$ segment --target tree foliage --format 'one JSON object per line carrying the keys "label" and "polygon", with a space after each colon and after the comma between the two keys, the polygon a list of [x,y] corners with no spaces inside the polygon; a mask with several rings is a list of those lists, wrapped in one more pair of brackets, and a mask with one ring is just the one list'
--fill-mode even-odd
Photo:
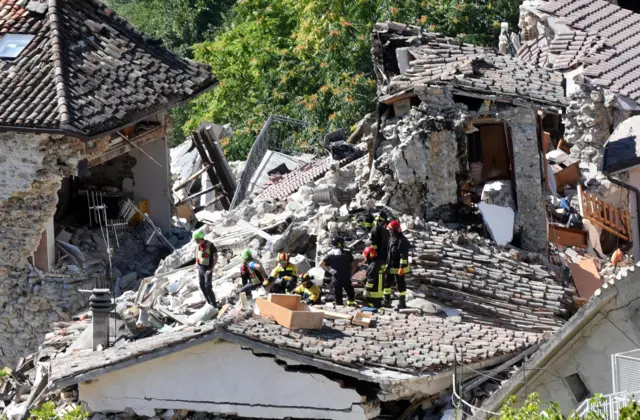
{"label": "tree foliage", "polygon": [[[563,415],[558,404],[552,401],[546,409],[542,410],[540,406],[540,400],[537,393],[531,393],[521,407],[515,407],[516,400],[516,396],[511,396],[500,411],[498,419],[493,420],[604,420],[608,419],[607,413],[604,406],[605,399],[600,395],[596,395],[590,399],[590,405],[595,408],[590,411],[583,417],[578,416],[577,413],[573,412],[567,416]],[[620,420],[640,420],[640,404],[632,400],[628,405],[620,410],[619,417]]]}
{"label": "tree foliage", "polygon": [[372,0],[275,0],[240,0],[215,39],[194,46],[195,58],[211,65],[221,85],[195,102],[187,128],[194,128],[203,120],[232,124],[237,130],[233,142],[225,147],[230,158],[243,158],[269,114],[283,114],[303,121],[308,125],[302,143],[316,141],[325,133],[340,127],[349,128],[375,107],[375,82],[372,68],[370,34],[375,21],[390,19],[423,26],[432,31],[441,31],[449,35],[460,36],[463,40],[496,44],[500,21],[506,19],[513,23],[517,21],[519,0],[488,0],[468,1],[450,0],[402,1]]}
{"label": "tree foliage", "polygon": [[191,46],[196,43],[202,42],[213,37],[215,29],[223,23],[224,15],[234,4],[235,0],[107,0],[107,4],[124,17],[134,26],[149,35],[163,40],[165,46],[171,50],[184,56],[191,57]]}
{"label": "tree foliage", "polygon": [[342,127],[349,128],[375,107],[375,82],[372,69],[370,35],[374,23],[383,20],[392,20],[417,25],[471,42],[497,46],[500,21],[508,21],[513,29],[517,23],[519,0],[240,0],[230,9],[221,24],[221,18],[233,0],[109,0],[115,9],[141,29],[163,39],[170,48],[211,65],[220,82],[219,86],[190,105],[172,114],[185,133],[195,128],[204,120],[222,124],[231,123],[236,130],[234,140],[225,147],[228,157],[234,159],[245,157],[255,137],[270,114],[281,114],[304,121],[308,127],[300,137],[299,146],[303,149],[329,131]]}

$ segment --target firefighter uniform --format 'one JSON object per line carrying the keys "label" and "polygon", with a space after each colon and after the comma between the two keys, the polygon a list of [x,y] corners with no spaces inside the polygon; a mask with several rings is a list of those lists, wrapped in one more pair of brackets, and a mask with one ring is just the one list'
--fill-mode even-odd
{"label": "firefighter uniform", "polygon": [[388,247],[390,239],[390,234],[385,225],[383,220],[379,219],[371,232],[370,236],[370,240],[372,248],[376,250],[378,258],[383,269],[386,269],[386,265],[388,256]]}
{"label": "firefighter uniform", "polygon": [[392,290],[392,286],[396,283],[400,298],[399,309],[406,308],[406,285],[405,276],[410,270],[408,263],[408,255],[410,247],[410,243],[402,233],[398,230],[392,231],[388,252],[387,267],[388,273],[386,277],[386,282],[384,290],[384,296],[385,304],[390,304]]}
{"label": "firefighter uniform", "polygon": [[287,263],[286,267],[280,264],[273,269],[269,277],[265,282],[265,286],[274,283],[270,293],[290,293],[296,288],[298,275],[297,268],[294,264]]}
{"label": "firefighter uniform", "polygon": [[383,286],[385,273],[379,259],[375,259],[369,262],[366,272],[366,289],[367,295],[366,302],[369,307],[379,308],[382,306],[383,296]]}
{"label": "firefighter uniform", "polygon": [[295,288],[292,293],[301,295],[301,300],[311,305],[319,303],[321,292],[320,288],[316,285],[312,283],[310,285],[306,285],[303,283]]}

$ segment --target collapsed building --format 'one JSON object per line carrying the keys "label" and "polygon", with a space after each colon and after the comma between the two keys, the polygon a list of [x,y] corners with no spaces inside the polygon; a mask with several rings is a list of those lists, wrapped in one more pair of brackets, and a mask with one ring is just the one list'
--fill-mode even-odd
{"label": "collapsed building", "polygon": [[[0,5],[0,141],[4,179],[1,196],[2,221],[0,227],[3,239],[0,263],[0,363],[12,363],[28,349],[36,349],[53,321],[69,320],[72,313],[86,306],[89,296],[77,290],[94,288],[98,279],[90,274],[92,262],[81,256],[72,264],[64,264],[64,272],[55,273],[58,237],[62,223],[78,227],[88,225],[92,216],[95,229],[108,230],[96,241],[87,239],[106,256],[110,234],[119,221],[119,204],[125,197],[136,202],[147,200],[146,211],[158,229],[170,229],[171,223],[168,183],[167,109],[214,86],[216,81],[207,68],[182,59],[165,50],[158,41],[149,38],[133,28],[108,8],[96,2],[67,0],[47,1],[1,0]],[[71,231],[58,238],[68,246]],[[80,246],[85,237],[80,232],[76,245]]]}
{"label": "collapsed building", "polygon": [[[589,54],[609,51],[598,58],[599,66],[616,53],[606,35],[560,32],[550,12],[565,17],[588,6],[636,17],[600,1],[554,0],[523,4],[523,41],[515,57],[393,22],[377,23],[371,36],[379,96],[377,112],[365,118],[337,155],[301,159],[270,150],[262,137],[237,180],[236,193],[220,208],[210,180],[203,179],[194,198],[192,181],[218,162],[187,144],[176,151],[174,189],[175,199],[191,203],[191,228],[198,223],[222,254],[213,291],[225,305],[220,311],[205,304],[197,284],[193,243],[185,244],[163,260],[155,272],[115,299],[116,312],[107,317],[98,305],[72,319],[64,315],[36,353],[23,359],[0,383],[0,399],[9,418],[18,418],[48,398],[56,401],[61,412],[80,403],[84,409],[101,415],[182,418],[193,412],[210,412],[233,417],[365,419],[379,417],[433,419],[455,407],[471,414],[483,403],[494,412],[508,394],[538,389],[546,399],[561,391],[563,409],[575,408],[585,389],[599,391],[602,384],[592,350],[598,340],[612,340],[602,351],[627,351],[637,330],[628,322],[635,306],[617,312],[637,294],[631,279],[616,289],[615,280],[635,272],[618,267],[633,264],[630,256],[604,264],[613,249],[628,249],[638,231],[624,207],[635,202],[626,195],[628,186],[607,176],[633,171],[637,163],[633,121],[617,125],[634,112],[632,91],[613,83],[604,91],[589,72]],[[412,245],[406,309],[378,312],[365,323],[350,309],[333,306],[333,292],[318,264],[330,248],[330,235],[342,235],[356,255],[367,243],[366,233],[357,223],[358,215],[382,211],[399,220]],[[323,290],[322,305],[309,311],[278,304],[281,313],[302,312],[302,318],[314,318],[320,325],[292,324],[264,311],[264,302],[284,298],[261,291],[239,297],[241,250],[249,247],[268,269],[275,266],[277,252],[290,252],[300,272],[311,272]],[[557,215],[577,207],[585,222],[582,228],[558,220]],[[543,372],[527,379],[527,368],[546,369],[552,366],[564,375],[545,389],[551,378]],[[175,93],[182,99],[215,83],[208,74],[199,87]],[[611,332],[601,324],[612,309],[621,334]],[[352,277],[359,297],[364,283],[362,270]],[[620,220],[600,215],[602,209],[615,209]],[[94,159],[78,146],[77,159]],[[189,63],[186,69],[199,75],[202,69]],[[604,143],[616,126],[619,130],[603,150]],[[559,211],[557,202],[565,196],[569,202]],[[607,246],[607,234],[619,239]],[[543,37],[554,46],[545,50]]]}

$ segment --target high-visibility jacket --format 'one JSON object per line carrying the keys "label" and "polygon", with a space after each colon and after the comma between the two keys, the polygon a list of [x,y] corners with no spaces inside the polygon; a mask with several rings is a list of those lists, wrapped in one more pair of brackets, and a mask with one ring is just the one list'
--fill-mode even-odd
{"label": "high-visibility jacket", "polygon": [[301,301],[307,301],[313,303],[317,303],[319,300],[321,292],[320,288],[314,284],[307,288],[303,283],[294,289],[293,293],[301,295]]}
{"label": "high-visibility jacket", "polygon": [[386,264],[388,256],[388,249],[390,238],[390,234],[384,225],[376,224],[371,233],[370,237],[371,245],[377,252],[378,257],[377,258],[383,265]]}
{"label": "high-visibility jacket", "polygon": [[297,279],[298,273],[297,268],[294,264],[288,263],[287,267],[283,267],[279,264],[273,269],[269,278],[270,282],[274,280],[286,277],[290,277],[292,279]]}
{"label": "high-visibility jacket", "polygon": [[249,275],[253,284],[262,284],[266,277],[266,273],[260,262],[260,261],[254,259],[249,262],[246,262],[241,265],[241,275]]}
{"label": "high-visibility jacket", "polygon": [[196,251],[195,256],[196,260],[196,264],[209,268],[212,268],[214,262],[213,257],[217,250],[215,246],[209,241],[205,241],[203,244],[196,246]]}
{"label": "high-visibility jacket", "polygon": [[411,246],[409,242],[403,234],[399,233],[396,237],[392,235],[389,244],[387,264],[389,272],[392,274],[398,274],[398,269],[403,268],[404,273],[408,273],[410,271],[408,263],[408,258],[409,250]]}
{"label": "high-visibility jacket", "polygon": [[384,269],[383,270],[379,260],[374,260],[367,266],[366,277],[366,290],[368,293],[369,298],[375,299],[379,298],[383,298]]}

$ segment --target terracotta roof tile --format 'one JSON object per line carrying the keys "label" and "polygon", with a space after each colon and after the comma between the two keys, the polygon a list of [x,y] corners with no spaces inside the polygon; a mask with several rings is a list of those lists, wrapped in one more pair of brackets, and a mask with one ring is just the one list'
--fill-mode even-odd
{"label": "terracotta roof tile", "polygon": [[[622,79],[621,83],[608,84],[609,88],[626,96],[635,101],[640,102],[640,92],[629,88],[629,84],[635,80],[640,70],[640,15],[602,0],[541,0],[537,6],[538,10],[559,18],[558,20],[568,25],[573,32],[570,41],[565,31],[562,35],[557,34],[551,44],[550,53],[559,54],[554,69],[564,70],[584,64],[586,68],[585,74],[600,81]],[[530,62],[534,59],[525,49],[519,54],[520,58]],[[598,36],[595,38],[581,38],[585,34]]]}
{"label": "terracotta roof tile", "polygon": [[90,136],[115,129],[142,117],[166,108],[177,102],[193,97],[215,83],[215,79],[208,68],[180,58],[163,49],[159,42],[149,38],[132,27],[108,8],[92,0],[0,0],[0,38],[4,33],[31,34],[36,36],[16,59],[0,59],[0,125],[9,128],[28,127],[64,130]]}

